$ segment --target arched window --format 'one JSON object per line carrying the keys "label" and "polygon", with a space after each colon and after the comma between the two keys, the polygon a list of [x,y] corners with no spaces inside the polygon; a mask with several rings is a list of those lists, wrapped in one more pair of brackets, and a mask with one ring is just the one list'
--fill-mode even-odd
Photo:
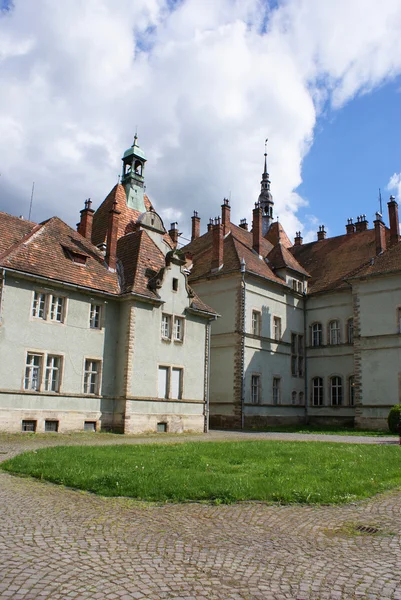
{"label": "arched window", "polygon": [[355,402],[355,384],[354,377],[352,374],[349,378],[348,383],[348,394],[349,404],[350,406],[354,406]]}
{"label": "arched window", "polygon": [[353,318],[349,318],[347,322],[347,340],[348,344],[353,344],[354,333],[354,329]]}
{"label": "arched window", "polygon": [[320,323],[314,323],[311,328],[311,345],[314,346],[321,346],[323,343],[323,337],[322,332],[323,334],[322,324]]}
{"label": "arched window", "polygon": [[331,406],[338,406],[342,405],[343,401],[342,378],[338,376],[334,376],[330,378],[330,390]]}
{"label": "arched window", "polygon": [[304,392],[299,392],[299,403],[300,405],[304,405]]}
{"label": "arched window", "polygon": [[340,324],[338,320],[331,320],[329,324],[329,344],[331,345],[335,345],[340,344]]}
{"label": "arched window", "polygon": [[320,377],[316,377],[312,379],[312,402],[313,406],[322,406],[323,404],[323,379]]}
{"label": "arched window", "polygon": [[141,176],[142,176],[142,170],[143,166],[141,162],[140,161],[136,161],[134,167],[135,173]]}
{"label": "arched window", "polygon": [[292,403],[293,405],[296,404],[296,398],[297,394],[296,391],[293,391],[292,394]]}

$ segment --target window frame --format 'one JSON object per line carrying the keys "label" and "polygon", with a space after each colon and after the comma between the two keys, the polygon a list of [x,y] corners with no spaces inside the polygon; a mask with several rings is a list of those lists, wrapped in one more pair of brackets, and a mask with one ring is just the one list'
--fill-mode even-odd
{"label": "window frame", "polygon": [[312,378],[311,383],[311,400],[312,406],[317,407],[324,406],[324,382],[322,377],[318,376]]}
{"label": "window frame", "polygon": [[50,294],[49,301],[49,305],[48,320],[59,323],[64,323],[64,319],[65,311],[66,300],[65,296],[62,296],[54,294]]}
{"label": "window frame", "polygon": [[351,346],[354,342],[354,319],[355,318],[351,317],[347,319],[346,327],[347,329],[347,343]]}
{"label": "window frame", "polygon": [[329,345],[337,345],[341,344],[341,323],[339,319],[331,319],[328,325],[328,341]]}
{"label": "window frame", "polygon": [[251,329],[252,335],[259,337],[261,336],[261,323],[262,315],[260,310],[252,309],[251,322]]}
{"label": "window frame", "polygon": [[[83,384],[82,388],[84,396],[97,396],[101,395],[101,386],[102,364],[102,360],[97,358],[84,357]],[[89,363],[97,365],[96,371],[88,368]],[[94,381],[89,381],[88,385],[88,380],[94,375]],[[94,391],[89,391],[93,385],[94,387]]]}
{"label": "window frame", "polygon": [[47,300],[48,294],[39,290],[34,290],[33,295],[31,307],[31,314],[32,318],[37,319],[46,320],[47,306]]}
{"label": "window frame", "polygon": [[348,378],[348,405],[352,407],[356,406],[355,405],[355,376],[351,374]]}
{"label": "window frame", "polygon": [[98,304],[92,301],[89,307],[89,329],[94,330],[101,330],[102,328],[103,308],[103,304]]}
{"label": "window frame", "polygon": [[261,377],[260,373],[252,373],[251,376],[251,404],[257,405],[260,404],[261,400]]}
{"label": "window frame", "polygon": [[304,333],[291,332],[291,374],[293,377],[297,377],[304,378]]}
{"label": "window frame", "polygon": [[279,376],[274,376],[272,380],[272,400],[273,405],[277,406],[281,404],[281,377]]}
{"label": "window frame", "polygon": [[45,322],[64,324],[66,319],[68,298],[66,294],[61,294],[57,292],[49,291],[44,291],[40,289],[34,289],[32,298],[30,315],[33,320],[41,320]]}
{"label": "window frame", "polygon": [[343,378],[338,375],[333,375],[329,378],[330,406],[343,406]]}
{"label": "window frame", "polygon": [[[23,386],[23,390],[31,392],[40,392],[42,384],[43,371],[44,353],[33,351],[26,351],[24,371]],[[29,363],[29,357],[38,358],[38,364]],[[37,383],[37,387],[33,387],[29,384],[32,380],[36,379]],[[33,370],[37,372],[37,377],[35,378],[32,375]]]}
{"label": "window frame", "polygon": [[[59,393],[60,391],[62,378],[63,360],[63,356],[55,354],[49,353],[46,355],[46,359],[44,367],[44,391],[47,392]],[[51,378],[52,383],[55,382],[56,389],[48,389],[48,383],[49,379],[48,376],[48,372],[52,373],[56,373],[56,379]],[[49,359],[58,361],[58,366],[53,366],[49,365]]]}
{"label": "window frame", "polygon": [[[171,314],[162,312],[161,321],[161,339],[164,341],[171,341],[172,331],[172,316]],[[167,327],[164,326],[167,325]],[[166,334],[167,331],[167,336]]]}
{"label": "window frame", "polygon": [[[181,401],[184,396],[184,367],[180,365],[166,365],[165,363],[161,363],[157,365],[157,393],[156,398],[161,401],[166,400]],[[159,396],[159,374],[160,370],[166,370],[166,379],[165,396]],[[172,391],[173,371],[179,371],[179,387],[178,398],[173,398]]]}
{"label": "window frame", "polygon": [[276,341],[281,341],[282,337],[282,321],[281,317],[277,316],[273,316],[273,339]]}
{"label": "window frame", "polygon": [[[318,347],[323,346],[323,327],[321,322],[316,322],[312,324],[311,325],[311,346],[314,347]],[[319,343],[316,343],[315,335],[316,336],[318,337],[317,342]],[[319,328],[316,330],[315,332],[315,328]]]}
{"label": "window frame", "polygon": [[[184,333],[185,321],[184,317],[176,315],[174,315],[173,320],[173,338],[174,342],[182,343],[184,340]],[[176,335],[178,330],[180,330],[178,337],[177,335]]]}

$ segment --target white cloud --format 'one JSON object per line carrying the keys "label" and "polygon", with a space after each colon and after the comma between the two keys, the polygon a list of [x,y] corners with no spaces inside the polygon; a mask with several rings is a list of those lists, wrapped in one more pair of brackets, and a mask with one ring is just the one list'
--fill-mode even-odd
{"label": "white cloud", "polygon": [[390,179],[387,186],[387,189],[391,191],[395,192],[396,196],[400,201],[401,199],[401,173],[394,173],[392,177]]}
{"label": "white cloud", "polygon": [[205,227],[209,217],[218,214],[223,197],[231,194],[233,220],[249,215],[258,196],[265,136],[269,137],[269,164],[276,213],[291,235],[305,227],[307,238],[312,223],[299,223],[296,210],[306,202],[293,190],[301,183],[301,163],[312,142],[317,113],[330,100],[336,108],[401,72],[401,6],[398,0],[386,0],[379,5],[371,0],[339,0],[335,3],[318,0],[287,0],[272,11],[263,0],[184,0],[171,9],[167,0],[70,0],[67,4],[48,0],[14,0],[14,9],[0,17],[0,196],[1,208],[17,214],[27,213],[31,186],[35,180],[34,219],[43,219],[55,213],[74,225],[85,198],[91,196],[96,207],[117,180],[122,152],[130,144],[136,127],[149,160],[146,172],[147,189],[157,209],[171,222],[180,217],[180,230],[189,230],[191,211],[198,209]]}

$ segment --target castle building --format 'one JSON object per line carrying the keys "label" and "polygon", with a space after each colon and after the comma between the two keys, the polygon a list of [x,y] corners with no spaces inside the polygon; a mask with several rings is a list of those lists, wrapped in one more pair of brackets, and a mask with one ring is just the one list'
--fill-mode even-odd
{"label": "castle building", "polygon": [[210,423],[212,427],[238,428],[282,424],[311,423],[353,425],[360,428],[385,428],[389,407],[401,401],[401,246],[399,240],[398,206],[393,196],[388,203],[390,228],[385,227],[382,215],[377,212],[373,228],[369,229],[365,214],[347,221],[345,235],[327,238],[324,226],[320,226],[315,242],[305,244],[299,231],[293,244],[273,214],[274,205],[265,156],[260,195],[253,211],[252,230],[248,231],[247,219],[242,219],[239,226],[231,222],[229,201],[224,200],[219,217],[210,220],[207,232],[200,236],[200,221],[197,211],[193,215],[191,242],[183,249],[192,262],[189,280],[192,288],[222,316],[212,325],[210,389]]}
{"label": "castle building", "polygon": [[76,232],[56,216],[38,224],[0,212],[0,431],[47,431],[112,430],[130,433],[165,431],[204,431],[208,422],[208,357],[211,321],[217,316],[215,311],[200,300],[188,284],[183,255],[176,249],[178,233],[174,223],[169,233],[144,192],[144,171],[146,158],[135,137],[133,145],[124,153],[121,183],[114,187],[95,212],[90,200],[86,200]]}

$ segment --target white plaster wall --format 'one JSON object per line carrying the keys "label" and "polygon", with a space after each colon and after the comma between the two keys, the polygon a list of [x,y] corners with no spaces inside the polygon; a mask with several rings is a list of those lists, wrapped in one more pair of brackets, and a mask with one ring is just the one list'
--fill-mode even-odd
{"label": "white plaster wall", "polygon": [[[187,311],[189,304],[188,294],[185,285],[185,276],[178,265],[172,264],[165,272],[162,288],[157,291],[165,302],[161,307],[143,303],[137,303],[135,310],[135,345],[133,355],[133,364],[131,393],[132,397],[147,398],[158,398],[158,365],[184,368],[183,379],[183,399],[197,400],[202,401],[204,397],[205,334],[207,319],[196,316]],[[183,342],[175,342],[172,337],[168,342],[161,338],[161,322],[163,313],[184,318],[184,337]],[[172,278],[178,279],[178,291],[172,291]]]}
{"label": "white plaster wall", "polygon": [[[55,287],[34,285],[29,281],[7,275],[6,283],[2,299],[2,320],[0,328],[0,390],[22,390],[27,350],[55,354],[63,356],[63,371],[60,393],[83,394],[83,377],[85,357],[102,360],[102,375],[101,394],[106,395],[114,395],[114,373],[116,350],[115,326],[118,321],[118,307],[115,302],[106,302],[100,297],[95,297],[74,291]],[[64,323],[60,323],[33,318],[31,314],[34,289],[66,296],[66,310]],[[89,326],[89,316],[91,299],[104,307],[104,327],[100,330],[92,330]]]}
{"label": "white plaster wall", "polygon": [[220,334],[233,332],[235,329],[236,307],[237,303],[237,295],[240,287],[241,279],[240,273],[234,275],[215,278],[211,277],[208,281],[195,282],[191,285],[201,299],[214,309],[221,317],[212,322],[212,336]]}

